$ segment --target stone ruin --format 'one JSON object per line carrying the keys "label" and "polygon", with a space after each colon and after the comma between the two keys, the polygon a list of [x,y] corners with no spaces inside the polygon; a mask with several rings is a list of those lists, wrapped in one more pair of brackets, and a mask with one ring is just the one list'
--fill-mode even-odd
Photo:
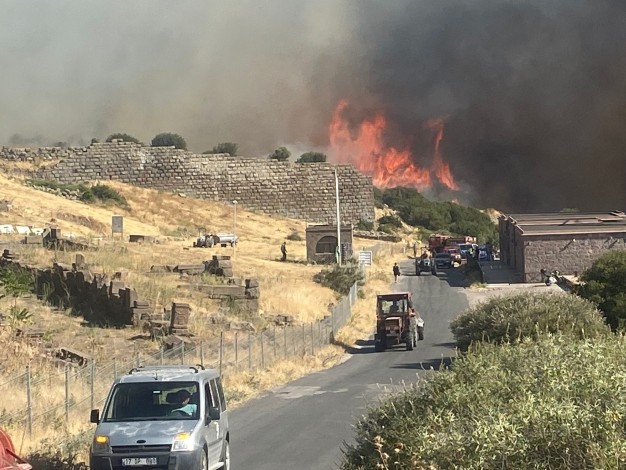
{"label": "stone ruin", "polygon": [[201,263],[194,264],[160,265],[152,265],[150,271],[154,273],[162,273],[173,272],[188,275],[213,274],[220,277],[231,278],[233,277],[232,261],[230,256],[214,255],[210,261],[205,261]]}

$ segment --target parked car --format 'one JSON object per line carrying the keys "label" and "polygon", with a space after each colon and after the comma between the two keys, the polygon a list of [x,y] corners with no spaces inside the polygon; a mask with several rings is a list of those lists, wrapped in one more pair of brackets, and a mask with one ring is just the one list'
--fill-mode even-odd
{"label": "parked car", "polygon": [[454,263],[458,263],[460,264],[462,260],[462,257],[459,249],[455,247],[453,248],[445,248],[443,253],[447,253],[451,255],[453,264]]}
{"label": "parked car", "polygon": [[101,413],[97,408],[91,411],[90,421],[97,424],[90,452],[90,470],[106,470],[135,467],[140,468],[187,469],[230,469],[230,458],[228,413],[220,376],[217,371],[199,366],[155,366],[134,368],[127,374],[114,381]]}
{"label": "parked car", "polygon": [[453,260],[452,256],[448,253],[439,253],[435,255],[434,259],[435,267],[438,268],[449,269],[453,267]]}

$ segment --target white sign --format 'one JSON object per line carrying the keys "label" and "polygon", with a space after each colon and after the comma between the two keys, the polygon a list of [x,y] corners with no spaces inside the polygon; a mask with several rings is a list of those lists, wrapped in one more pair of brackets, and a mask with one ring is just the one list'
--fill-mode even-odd
{"label": "white sign", "polygon": [[123,234],[123,216],[112,216],[112,233],[118,233]]}
{"label": "white sign", "polygon": [[360,251],[359,254],[359,264],[362,265],[366,265],[371,266],[372,264],[372,258],[373,252],[371,251]]}

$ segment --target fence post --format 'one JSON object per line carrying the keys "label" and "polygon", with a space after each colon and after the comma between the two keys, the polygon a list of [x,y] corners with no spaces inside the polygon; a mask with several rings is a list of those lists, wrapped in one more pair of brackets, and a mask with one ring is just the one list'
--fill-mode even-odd
{"label": "fence post", "polygon": [[237,372],[238,368],[238,332],[235,332],[234,344],[235,352],[235,369]]}
{"label": "fence post", "polygon": [[274,325],[273,330],[273,358],[275,362],[277,354],[276,335],[276,325]]}
{"label": "fence post", "polygon": [[335,308],[333,308],[331,312],[331,332],[332,342],[334,342],[335,332]]}
{"label": "fence post", "polygon": [[180,346],[181,352],[181,365],[184,365],[185,361],[185,341],[181,342],[181,348]]}
{"label": "fence post", "polygon": [[284,325],[283,330],[284,348],[284,357],[286,360],[287,356],[287,327],[288,326]]}
{"label": "fence post", "polygon": [[89,409],[94,409],[95,399],[94,393],[95,371],[95,360],[91,360],[90,381],[90,402],[91,408]]}
{"label": "fence post", "polygon": [[250,370],[252,367],[252,350],[251,333],[252,332],[248,331],[248,369]]}
{"label": "fence post", "polygon": [[266,369],[265,368],[264,348],[264,343],[263,339],[264,335],[262,334],[260,335],[261,353],[261,360],[262,370]]}
{"label": "fence post", "polygon": [[220,332],[220,342],[219,361],[219,369],[220,375],[222,374],[223,358],[223,332],[224,331]]}
{"label": "fence post", "polygon": [[69,382],[70,378],[69,369],[69,365],[66,364],[64,369],[65,381],[65,418],[66,426],[69,421]]}
{"label": "fence post", "polygon": [[27,423],[29,435],[30,437],[32,434],[33,410],[32,412],[32,398],[31,381],[31,377],[30,366],[27,366],[27,393],[28,423]]}
{"label": "fence post", "polygon": [[204,343],[203,340],[200,344],[200,365],[204,367]]}
{"label": "fence post", "polygon": [[310,325],[311,339],[311,352],[314,357],[315,352],[314,347],[314,326],[312,321]]}
{"label": "fence post", "polygon": [[161,344],[160,349],[160,365],[163,365],[164,363],[164,346],[165,345]]}
{"label": "fence post", "polygon": [[306,354],[306,346],[305,335],[306,337],[305,329],[305,325],[303,322],[302,327],[302,342],[303,354],[303,358]]}
{"label": "fence post", "polygon": [[322,338],[322,322],[320,321],[318,321],[318,334],[317,341],[318,341],[320,346],[324,344]]}

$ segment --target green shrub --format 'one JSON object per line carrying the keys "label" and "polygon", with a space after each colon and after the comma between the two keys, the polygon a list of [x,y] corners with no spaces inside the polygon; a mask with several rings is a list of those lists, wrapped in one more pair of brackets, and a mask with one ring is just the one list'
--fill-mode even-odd
{"label": "green shrub", "polygon": [[173,146],[178,149],[187,150],[187,144],[184,138],[178,134],[170,133],[160,133],[153,138],[151,142],[151,147],[162,147]]}
{"label": "green shrub", "polygon": [[447,232],[452,234],[476,236],[480,242],[491,241],[496,248],[499,240],[496,226],[488,215],[474,208],[464,206],[450,202],[437,202],[428,200],[415,189],[398,187],[384,190],[374,189],[375,203],[377,207],[387,206],[397,211],[401,219],[407,224],[415,227],[419,226],[425,228],[427,232]]}
{"label": "green shrub", "polygon": [[391,215],[387,215],[383,216],[378,219],[378,223],[381,225],[388,225],[397,228],[401,228],[402,226],[402,222],[397,216]]}
{"label": "green shrub", "polygon": [[450,326],[458,347],[465,352],[473,342],[487,341],[497,343],[517,342],[526,338],[534,338],[543,333],[560,333],[577,338],[591,338],[611,333],[601,315],[592,303],[572,295],[560,294],[547,294],[524,293],[505,297],[494,297],[468,310],[452,321]]}
{"label": "green shrub", "polygon": [[74,184],[70,184],[60,183],[56,181],[51,180],[39,179],[26,179],[26,184],[36,187],[43,187],[55,190],[68,191],[77,191],[82,192],[87,190],[89,188],[84,184],[80,183]]}
{"label": "green shrub", "polygon": [[296,231],[292,231],[286,238],[288,239],[286,240],[297,241],[302,241],[302,238],[300,234]]}
{"label": "green shrub", "polygon": [[291,153],[286,147],[280,146],[282,147],[279,147],[271,153],[268,157],[268,159],[273,160],[282,161],[286,161],[290,158],[291,154]]}
{"label": "green shrub", "polygon": [[220,143],[212,148],[212,150],[203,152],[205,154],[228,154],[231,156],[236,156],[238,151],[238,144],[230,142],[223,142],[225,143]]}
{"label": "green shrub", "polygon": [[614,251],[605,254],[595,261],[592,265],[581,277],[582,284],[576,290],[578,295],[595,303],[605,316],[612,329],[626,329],[626,251]]}
{"label": "green shrub", "polygon": [[87,203],[95,202],[97,201],[106,204],[111,204],[116,205],[125,209],[129,209],[130,208],[126,198],[117,191],[109,186],[101,184],[98,184],[87,189],[80,195],[80,200]]}
{"label": "green shrub", "polygon": [[314,281],[324,286],[332,289],[342,295],[347,295],[355,282],[363,283],[364,277],[358,264],[352,263],[347,263],[341,266],[337,265],[324,269],[313,277]]}
{"label": "green shrub", "polygon": [[130,142],[138,144],[141,144],[141,141],[133,136],[125,133],[115,133],[108,136],[105,141],[107,142],[111,142],[114,140],[121,140],[125,142]]}
{"label": "green shrub", "polygon": [[369,231],[373,231],[374,229],[374,222],[361,219],[357,223],[355,228],[358,230]]}
{"label": "green shrub", "polygon": [[301,155],[296,161],[295,163],[318,163],[327,161],[327,157],[325,154],[318,152],[306,152]]}
{"label": "green shrub", "polygon": [[573,341],[571,336],[558,336],[525,342],[517,346],[483,344],[476,352],[457,359],[453,368],[431,374],[428,380],[389,399],[368,413],[357,425],[355,444],[345,450],[343,470],[372,469],[456,469],[471,470],[536,469],[566,470],[577,469],[626,469],[626,398],[623,387],[626,380],[626,338],[612,334],[593,340]]}

